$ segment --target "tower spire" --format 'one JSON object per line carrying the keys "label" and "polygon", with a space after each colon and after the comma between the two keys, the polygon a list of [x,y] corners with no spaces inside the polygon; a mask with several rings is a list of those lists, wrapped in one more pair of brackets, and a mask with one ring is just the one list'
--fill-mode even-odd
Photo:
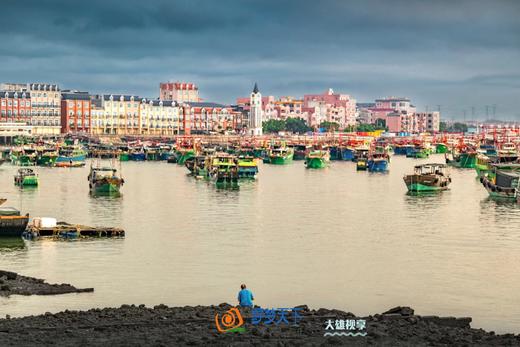
{"label": "tower spire", "polygon": [[256,82],[255,81],[254,90],[253,88],[253,93],[255,93],[255,94],[259,92],[259,90]]}

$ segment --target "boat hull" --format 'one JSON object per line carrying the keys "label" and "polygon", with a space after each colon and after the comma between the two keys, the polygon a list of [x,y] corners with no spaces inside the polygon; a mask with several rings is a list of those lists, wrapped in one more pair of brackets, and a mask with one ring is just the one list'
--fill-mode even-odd
{"label": "boat hull", "polygon": [[312,169],[319,169],[326,168],[328,164],[326,160],[323,158],[306,158],[305,164],[307,168]]}
{"label": "boat hull", "polygon": [[408,191],[413,192],[430,192],[446,190],[447,188],[448,187],[442,188],[444,187],[432,186],[425,185],[418,183],[408,184],[407,187]]}
{"label": "boat hull", "polygon": [[56,163],[71,162],[84,162],[86,158],[86,155],[84,154],[80,155],[68,157],[66,156],[58,156],[56,160]]}
{"label": "boat hull", "polygon": [[270,164],[279,165],[286,165],[292,163],[293,159],[293,155],[288,155],[288,156],[281,157],[283,156],[273,156],[269,157],[269,162]]}
{"label": "boat hull", "polygon": [[386,160],[369,160],[367,165],[368,169],[368,171],[373,172],[384,172],[388,170],[388,161]]}
{"label": "boat hull", "polygon": [[27,215],[25,216],[0,216],[0,237],[21,237],[26,228],[29,221],[29,216]]}

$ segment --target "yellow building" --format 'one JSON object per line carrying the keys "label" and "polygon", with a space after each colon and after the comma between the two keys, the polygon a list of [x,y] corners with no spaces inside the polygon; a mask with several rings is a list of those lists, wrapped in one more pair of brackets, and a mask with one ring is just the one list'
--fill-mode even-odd
{"label": "yellow building", "polygon": [[147,135],[171,135],[178,134],[180,126],[179,111],[179,107],[175,101],[152,100],[142,99],[139,112],[140,118],[139,128],[140,134]]}

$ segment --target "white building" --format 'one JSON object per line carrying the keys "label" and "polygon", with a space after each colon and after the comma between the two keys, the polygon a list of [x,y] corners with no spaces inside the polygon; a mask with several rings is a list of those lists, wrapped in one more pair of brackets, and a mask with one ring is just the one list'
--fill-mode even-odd
{"label": "white building", "polygon": [[263,116],[262,105],[262,97],[260,92],[259,92],[257,84],[255,83],[253,91],[250,97],[249,131],[250,135],[257,136],[262,136],[262,120]]}

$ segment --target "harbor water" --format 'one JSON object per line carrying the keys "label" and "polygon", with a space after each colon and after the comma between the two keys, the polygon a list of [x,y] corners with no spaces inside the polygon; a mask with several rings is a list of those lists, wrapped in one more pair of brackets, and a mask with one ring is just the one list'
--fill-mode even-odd
{"label": "harbor water", "polygon": [[242,184],[239,190],[219,190],[209,183],[189,177],[185,167],[163,162],[123,162],[122,171],[125,182],[121,196],[90,197],[87,178],[90,164],[83,168],[36,168],[40,178],[40,187],[20,189],[12,183],[17,167],[6,164],[0,166],[1,197],[9,199],[4,205],[18,208],[34,217],[54,217],[61,221],[91,225],[123,227],[126,232],[126,238],[67,241],[46,240],[28,241],[0,240],[0,268],[43,279],[53,283],[70,283],[78,287],[94,287],[96,292],[53,296],[14,296],[0,299],[0,315],[16,316],[128,304],[207,305],[225,302],[235,303],[240,283],[246,283],[256,296],[256,304],[266,307],[292,307],[303,303],[315,308],[323,307],[343,309],[361,315],[377,313],[398,305],[410,305],[420,315],[472,316],[473,326],[501,332],[516,332],[520,330],[520,205],[490,200],[473,170],[452,169],[451,190],[433,195],[407,196],[402,175],[413,172],[413,165],[430,162],[442,162],[444,157],[435,155],[427,159],[409,159],[394,155],[387,174],[358,172],[352,162],[334,162],[324,170],[306,170],[302,160],[285,166],[261,164],[257,181]]}

